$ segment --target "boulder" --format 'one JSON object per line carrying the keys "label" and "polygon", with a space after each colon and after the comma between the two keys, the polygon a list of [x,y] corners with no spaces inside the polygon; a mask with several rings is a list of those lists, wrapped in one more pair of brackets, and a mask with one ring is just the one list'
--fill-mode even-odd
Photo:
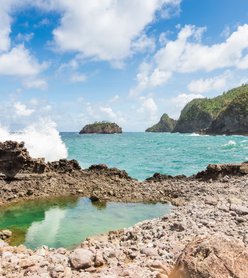
{"label": "boulder", "polygon": [[71,254],[69,258],[70,260],[70,262],[73,267],[74,268],[78,270],[81,269],[86,269],[94,265],[95,256],[94,255],[90,250],[82,248],[77,248],[79,249],[75,249]]}
{"label": "boulder", "polygon": [[227,237],[223,235],[214,235],[203,238],[197,238],[187,245],[177,260],[175,268],[169,276],[171,278],[232,278],[248,278],[248,249],[240,242],[232,238]]}
{"label": "boulder", "polygon": [[4,142],[0,142],[0,172],[4,174],[7,179],[13,179],[16,175],[24,166],[26,161],[30,160],[31,158],[27,150],[24,146],[24,142],[19,143],[14,141],[8,141]]}

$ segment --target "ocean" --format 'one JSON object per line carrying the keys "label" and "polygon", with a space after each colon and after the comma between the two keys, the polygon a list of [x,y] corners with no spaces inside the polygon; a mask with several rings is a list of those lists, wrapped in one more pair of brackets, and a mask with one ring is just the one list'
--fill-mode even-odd
{"label": "ocean", "polygon": [[243,136],[203,136],[195,134],[161,133],[127,132],[120,134],[85,134],[81,135],[75,132],[62,132],[60,135],[67,148],[69,159],[75,159],[79,161],[81,167],[86,168],[93,164],[105,164],[110,167],[116,167],[126,171],[132,177],[141,180],[143,180],[151,176],[156,172],[172,175],[179,175],[183,174],[189,176],[205,169],[208,164],[215,163],[236,163],[248,160],[248,138]]}

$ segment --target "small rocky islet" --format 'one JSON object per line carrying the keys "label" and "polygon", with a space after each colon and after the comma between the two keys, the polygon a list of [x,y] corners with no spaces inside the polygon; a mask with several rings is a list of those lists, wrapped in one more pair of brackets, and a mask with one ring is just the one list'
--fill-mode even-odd
{"label": "small rocky islet", "polygon": [[146,128],[146,132],[172,132],[176,125],[176,120],[170,118],[165,112],[160,119],[160,121],[158,123],[151,127],[147,129]]}
{"label": "small rocky islet", "polygon": [[115,123],[107,122],[103,121],[101,122],[96,122],[92,124],[88,124],[83,127],[79,133],[82,134],[109,134],[122,133],[122,128],[120,127]]}
{"label": "small rocky islet", "polygon": [[161,118],[159,123],[148,129],[145,131],[152,132],[168,132],[191,133],[196,133],[214,135],[248,135],[248,85],[245,84],[241,86],[228,91],[214,98],[209,99],[207,98],[194,99],[191,101],[184,107],[178,120],[176,121],[172,119],[165,113]]}
{"label": "small rocky islet", "polygon": [[[0,180],[0,202],[1,206],[9,205],[14,202],[51,196],[66,196],[71,195],[89,197],[93,200],[107,200],[133,202],[166,202],[170,201],[174,206],[171,213],[163,217],[142,222],[128,228],[89,238],[72,250],[61,248],[55,249],[44,247],[32,251],[21,245],[16,247],[10,246],[4,241],[0,241],[0,277],[131,277],[184,278],[229,277],[248,278],[248,163],[215,165],[209,165],[207,169],[191,177],[179,176],[173,177],[157,173],[152,177],[142,182],[129,177],[126,172],[103,165],[94,165],[87,169],[81,169],[76,161],[61,160],[53,163],[47,163],[41,159],[34,159],[29,156],[24,144],[8,141],[1,145],[4,160],[0,162],[0,170],[3,174]],[[16,157],[18,162],[15,176],[9,166]],[[3,239],[11,237],[11,232],[4,230],[0,234]]]}

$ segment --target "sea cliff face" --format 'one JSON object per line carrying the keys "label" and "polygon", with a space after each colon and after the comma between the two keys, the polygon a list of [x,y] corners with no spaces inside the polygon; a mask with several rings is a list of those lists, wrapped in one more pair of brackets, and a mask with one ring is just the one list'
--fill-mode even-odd
{"label": "sea cliff face", "polygon": [[171,118],[165,113],[166,114],[163,114],[158,123],[151,127],[147,129],[146,128],[146,132],[172,132],[176,124],[176,122],[175,120]]}
{"label": "sea cliff face", "polygon": [[[165,131],[184,133],[197,133],[217,135],[248,135],[248,85],[243,85],[233,89],[221,95],[211,99],[203,98],[205,99],[194,99],[185,106],[181,112],[179,119],[172,130],[166,129]],[[163,132],[161,119],[158,124],[147,130],[148,131],[158,130]]]}
{"label": "sea cliff face", "polygon": [[204,104],[205,100],[203,99],[195,99],[188,103],[182,111],[179,119],[174,129],[173,128],[173,132],[188,133],[192,133],[209,127],[213,119],[213,115],[208,111],[204,108]]}
{"label": "sea cliff face", "polygon": [[122,133],[122,128],[117,125],[116,123],[104,122],[95,122],[97,123],[89,124],[83,127],[83,129],[78,133],[83,134],[96,133],[103,134],[107,134]]}
{"label": "sea cliff face", "polygon": [[228,105],[226,109],[220,112],[220,113],[215,120],[211,123],[210,127],[206,130],[205,134],[219,134],[234,135],[232,134],[241,135],[248,135],[248,93],[244,93],[239,95]]}

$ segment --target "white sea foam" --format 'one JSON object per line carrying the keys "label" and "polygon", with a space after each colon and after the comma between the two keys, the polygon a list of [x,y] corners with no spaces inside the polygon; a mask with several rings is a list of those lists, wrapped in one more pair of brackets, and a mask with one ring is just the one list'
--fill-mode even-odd
{"label": "white sea foam", "polygon": [[210,136],[205,134],[191,133],[193,134],[188,135],[194,137],[198,137],[201,136],[199,137],[206,136]]}
{"label": "white sea foam", "polygon": [[226,147],[232,147],[237,145],[237,143],[233,140],[229,140],[228,143],[227,143],[221,146]]}
{"label": "white sea foam", "polygon": [[66,147],[61,138],[56,128],[56,124],[52,121],[47,119],[43,119],[38,122],[28,126],[22,130],[16,133],[10,133],[6,127],[0,127],[0,141],[4,141],[9,140],[17,141],[19,142],[24,141],[26,147],[33,158],[44,157],[48,161],[53,161],[58,160],[62,158],[66,158],[68,154]]}

